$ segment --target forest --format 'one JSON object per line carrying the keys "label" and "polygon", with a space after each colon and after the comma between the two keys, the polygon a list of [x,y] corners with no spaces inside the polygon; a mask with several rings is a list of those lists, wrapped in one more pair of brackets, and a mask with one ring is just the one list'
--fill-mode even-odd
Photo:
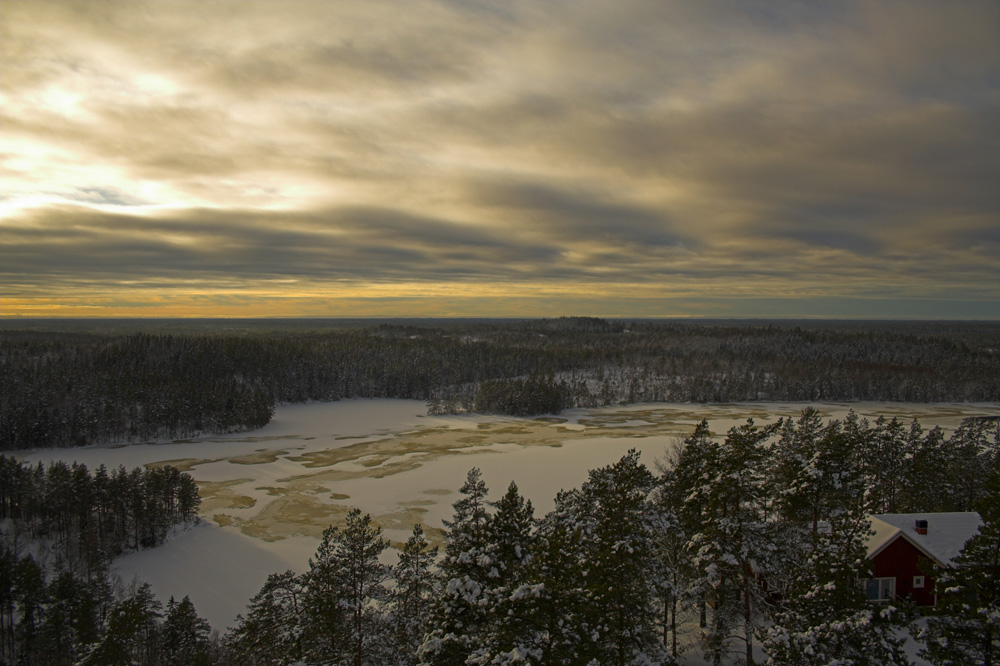
{"label": "forest", "polygon": [[420,320],[393,322],[285,321],[107,322],[7,322],[0,332],[0,450],[136,442],[256,429],[268,423],[277,404],[365,397],[425,399],[433,413],[553,414],[564,408],[647,402],[835,401],[1000,401],[1000,325],[984,323],[614,321],[580,317],[543,320]]}
{"label": "forest", "polygon": [[[195,520],[200,500],[194,479],[171,466],[126,470],[123,466],[110,472],[102,465],[92,474],[85,465],[60,463],[30,466],[0,455],[0,664],[34,664],[50,666],[70,666],[86,656],[85,664],[132,663],[103,657],[118,647],[123,629],[145,631],[135,605],[158,609],[147,585],[128,591],[110,574],[111,561],[120,553],[162,545],[173,527]],[[194,612],[189,599],[178,604],[171,599],[166,617]]]}
{"label": "forest", "polygon": [[[103,568],[88,575],[57,556],[45,572],[31,555],[5,556],[0,570],[6,663],[69,665],[322,666],[443,666],[521,664],[559,666],[675,664],[685,656],[678,634],[695,625],[698,654],[713,664],[754,663],[755,653],[778,665],[846,664],[892,666],[911,663],[902,647],[901,631],[916,637],[921,656],[937,666],[999,663],[1000,637],[995,620],[1000,608],[1000,423],[968,418],[953,434],[881,417],[872,423],[852,412],[843,420],[824,421],[808,407],[797,417],[761,427],[750,420],[715,438],[704,420],[649,470],[633,450],[616,463],[591,471],[582,486],[557,494],[554,510],[539,518],[513,482],[494,502],[477,468],[469,471],[444,531],[443,553],[416,526],[391,567],[381,557],[390,545],[368,515],[355,508],[342,526],[328,527],[304,573],[273,572],[227,634],[214,633],[189,600],[158,602],[148,587],[113,584]],[[890,604],[871,604],[860,581],[868,577],[866,545],[872,513],[978,510],[984,523],[950,571],[937,572],[939,603],[931,612],[899,599]],[[5,479],[26,479],[4,504],[14,531],[47,533],[53,543],[76,543],[63,538],[98,520],[102,494],[94,491],[90,510],[20,512],[27,495],[46,506],[58,507],[63,468],[26,467],[2,458]],[[183,480],[186,475],[165,469],[104,476],[139,480],[150,489],[163,487],[160,475]],[[174,516],[184,516],[180,481],[174,492]],[[162,498],[150,505],[168,507],[167,493],[144,493]],[[124,548],[147,545],[126,535]]]}
{"label": "forest", "polygon": [[[825,423],[808,408],[798,418],[759,428],[751,420],[716,439],[704,421],[652,471],[633,452],[614,465],[591,471],[587,483],[557,496],[554,510],[539,518],[514,485],[492,502],[477,470],[471,470],[444,531],[443,554],[416,528],[392,567],[379,558],[390,546],[370,517],[355,509],[341,527],[329,527],[304,573],[274,572],[228,633],[213,632],[188,598],[158,601],[147,584],[124,584],[109,572],[116,555],[161,544],[172,529],[196,518],[199,500],[194,480],[174,468],[91,470],[80,464],[25,465],[0,455],[0,664],[194,666],[331,664],[387,666],[671,664],[683,657],[680,627],[696,625],[697,651],[712,664],[752,663],[756,652],[776,664],[907,664],[899,632],[916,637],[922,657],[937,665],[999,662],[1000,640],[1000,423],[970,418],[953,434],[882,418],[871,423],[854,415]],[[588,317],[548,320],[131,322],[6,322],[0,331],[0,450],[128,443],[254,429],[268,423],[276,404],[361,397],[413,398],[427,401],[429,412],[528,415],[632,402],[806,401],[1000,401],[1000,325],[986,323],[612,321]],[[937,572],[940,603],[927,617],[903,600],[875,607],[858,583],[868,575],[864,554],[871,513],[979,510],[985,524],[951,571]]]}

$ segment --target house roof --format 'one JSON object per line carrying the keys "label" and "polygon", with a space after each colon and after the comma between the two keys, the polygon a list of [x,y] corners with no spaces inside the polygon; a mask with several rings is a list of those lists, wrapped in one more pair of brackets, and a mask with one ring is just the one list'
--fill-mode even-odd
{"label": "house roof", "polygon": [[[874,534],[869,537],[867,558],[871,559],[896,539],[903,538],[912,543],[916,548],[941,565],[947,566],[959,555],[966,542],[976,534],[982,522],[980,515],[974,512],[949,512],[938,513],[879,514],[870,517]],[[917,534],[914,523],[919,519],[928,521],[927,534]]]}

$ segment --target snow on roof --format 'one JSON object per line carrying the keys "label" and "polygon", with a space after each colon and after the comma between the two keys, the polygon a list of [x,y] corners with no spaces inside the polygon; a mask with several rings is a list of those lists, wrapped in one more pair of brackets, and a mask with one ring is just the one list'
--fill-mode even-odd
{"label": "snow on roof", "polygon": [[[872,528],[875,533],[869,537],[867,558],[872,558],[898,536],[902,536],[941,565],[948,565],[962,550],[966,542],[976,534],[982,522],[980,515],[974,512],[949,512],[937,513],[880,514],[871,516]],[[916,520],[927,520],[927,534],[917,534],[916,527]]]}

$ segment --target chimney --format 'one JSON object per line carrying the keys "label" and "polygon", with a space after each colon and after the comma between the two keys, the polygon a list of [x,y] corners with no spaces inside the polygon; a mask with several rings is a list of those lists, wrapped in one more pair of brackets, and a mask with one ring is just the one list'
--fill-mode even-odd
{"label": "chimney", "polygon": [[928,534],[928,521],[925,519],[917,519],[915,522],[915,530],[917,534],[924,535]]}

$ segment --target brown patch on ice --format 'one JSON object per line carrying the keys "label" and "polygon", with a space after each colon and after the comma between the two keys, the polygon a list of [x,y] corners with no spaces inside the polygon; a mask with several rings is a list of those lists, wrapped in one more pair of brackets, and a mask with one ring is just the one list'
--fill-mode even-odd
{"label": "brown patch on ice", "polygon": [[288,450],[275,450],[273,451],[260,451],[250,454],[239,456],[229,458],[229,462],[233,464],[247,465],[264,464],[275,462],[281,456],[288,455]]}
{"label": "brown patch on ice", "polygon": [[253,481],[253,479],[244,478],[218,482],[197,482],[202,500],[200,510],[204,516],[220,509],[242,509],[251,508],[256,505],[256,500],[250,496],[234,493],[234,487]]}
{"label": "brown patch on ice", "polygon": [[218,462],[224,459],[207,459],[185,458],[183,459],[175,459],[148,463],[144,465],[146,469],[156,469],[168,466],[172,466],[183,472],[191,472],[196,466]]}
{"label": "brown patch on ice", "polygon": [[217,523],[236,527],[247,535],[267,541],[275,541],[293,536],[304,536],[321,537],[323,530],[333,524],[341,524],[351,508],[346,506],[324,503],[312,496],[299,493],[293,493],[273,500],[254,516],[249,518],[241,518],[224,514],[213,516]]}

